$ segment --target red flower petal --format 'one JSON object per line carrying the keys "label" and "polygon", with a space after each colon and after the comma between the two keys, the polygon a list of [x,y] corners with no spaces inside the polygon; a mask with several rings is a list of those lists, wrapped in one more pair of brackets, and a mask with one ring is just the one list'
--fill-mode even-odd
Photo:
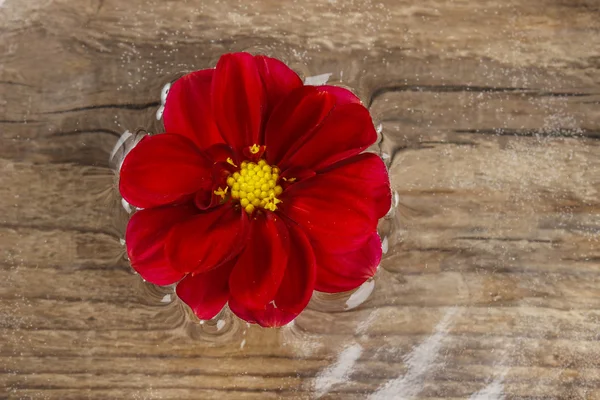
{"label": "red flower petal", "polygon": [[311,245],[306,236],[294,223],[287,225],[290,237],[290,250],[284,276],[278,289],[273,302],[266,304],[265,309],[253,310],[249,309],[235,300],[230,301],[230,307],[237,316],[251,323],[257,323],[264,327],[277,327],[287,324],[292,320],[306,307],[313,293],[316,277],[316,268],[315,257]]}
{"label": "red flower petal", "polygon": [[248,217],[246,213],[235,209],[230,203],[201,214],[178,225],[172,230],[167,238],[165,250],[172,266],[179,271],[186,273],[192,272],[197,273],[207,271],[229,261],[239,253],[245,244],[248,233]]}
{"label": "red flower petal", "polygon": [[354,103],[361,104],[360,99],[353,93],[349,90],[338,86],[326,85],[317,86],[319,91],[327,92],[335,97],[337,106],[341,106],[341,105]]}
{"label": "red flower petal", "polygon": [[237,156],[233,150],[226,144],[222,143],[218,144],[212,146],[205,149],[206,154],[215,162],[226,162],[229,157],[234,163],[238,163]]}
{"label": "red flower petal", "polygon": [[180,222],[192,217],[199,212],[190,204],[178,206],[169,206],[138,211],[131,218],[127,226],[126,239],[127,252],[132,266],[145,280],[158,285],[168,285],[178,281],[185,275],[171,267],[164,250],[166,236],[173,227]]}
{"label": "red flower petal", "polygon": [[260,55],[255,56],[255,61],[263,82],[266,94],[267,105],[266,116],[268,117],[277,104],[296,88],[302,87],[303,83],[299,76],[295,72],[282,62],[276,59]]}
{"label": "red flower petal", "polygon": [[346,253],[363,243],[376,228],[378,220],[387,213],[390,207],[391,195],[386,167],[377,155],[366,153],[351,158],[320,174],[290,186],[283,192],[279,206],[280,211],[300,225],[311,241],[316,241],[325,245],[331,251],[337,253]]}
{"label": "red flower petal", "polygon": [[[223,203],[223,197],[215,193],[219,190],[227,189],[227,178],[237,169],[231,164],[224,161],[214,162],[211,173],[212,177],[210,190],[197,192],[194,200],[197,207],[201,210],[207,210],[210,208],[217,207]],[[215,152],[213,151],[211,155],[214,160]],[[212,146],[209,150],[214,150],[215,146]],[[225,154],[220,154],[221,156]]]}
{"label": "red flower petal", "polygon": [[290,245],[288,230],[281,218],[270,212],[262,216],[257,216],[252,220],[249,238],[245,248],[241,253],[230,277],[230,287],[231,295],[244,309],[260,309],[273,300],[279,288],[285,273]]}
{"label": "red flower petal", "polygon": [[283,279],[274,300],[277,310],[298,314],[306,307],[313,293],[316,276],[316,265],[315,256],[310,242],[307,237],[298,226],[291,222],[287,224],[290,240],[290,248],[287,265]]}
{"label": "red flower petal", "polygon": [[322,92],[311,86],[305,86],[294,91],[275,108],[265,128],[265,142],[267,149],[267,162],[273,165],[279,165],[281,160],[285,160],[286,154],[291,154],[299,148],[305,139],[323,120],[329,114],[335,103],[335,97]]}
{"label": "red flower petal", "polygon": [[172,203],[182,199],[210,185],[212,162],[186,137],[174,134],[160,134],[143,138],[140,142],[126,157],[121,168],[119,185],[121,194],[129,203],[141,208],[149,208]]}
{"label": "red flower petal", "polygon": [[258,143],[263,121],[263,114],[265,110],[266,98],[262,80],[253,56],[247,53],[234,53],[223,55],[218,61],[212,81],[212,110],[217,125],[226,143],[237,151],[245,147]]}
{"label": "red flower petal", "polygon": [[241,319],[249,323],[257,323],[252,311],[246,308],[239,303],[231,294],[228,303],[230,310],[237,316]]}
{"label": "red flower petal", "polygon": [[289,167],[302,167],[319,171],[336,162],[360,153],[376,141],[377,135],[368,110],[362,105],[355,103],[351,103],[336,107],[320,126],[312,133],[296,151],[289,153],[289,157],[280,165],[283,170]]}
{"label": "red flower petal", "polygon": [[317,268],[317,281],[315,285],[315,290],[327,293],[336,293],[345,292],[356,288],[363,284],[368,278],[364,277],[358,277],[352,278],[343,276],[324,268]]}
{"label": "red flower petal", "polygon": [[322,175],[326,181],[333,180],[337,183],[337,190],[341,193],[345,190],[355,192],[354,195],[360,197],[365,208],[363,210],[370,213],[371,218],[378,220],[387,214],[391,206],[391,194],[392,196],[387,168],[379,156],[373,153],[364,153],[339,162],[322,172]]}
{"label": "red flower petal", "polygon": [[382,253],[381,242],[377,232],[373,232],[364,244],[356,250],[341,254],[329,252],[326,245],[315,244],[314,249],[315,255],[317,262],[317,277],[315,289],[324,292],[334,293],[351,290],[359,286],[375,274],[381,260]]}
{"label": "red flower petal", "polygon": [[271,303],[267,304],[264,310],[250,310],[246,308],[232,297],[229,302],[229,306],[232,312],[240,318],[249,323],[256,323],[263,327],[281,327],[296,318],[297,314],[295,313],[289,313],[274,307]]}
{"label": "red flower petal", "polygon": [[194,274],[189,274],[177,285],[176,292],[180,299],[189,306],[198,318],[205,320],[213,318],[225,305],[229,297],[228,281],[231,271],[235,263],[235,259],[225,264],[205,272]]}
{"label": "red flower petal", "polygon": [[165,130],[170,133],[175,133],[185,136],[193,141],[199,148],[203,149],[217,143],[222,143],[223,139],[220,134],[214,121],[211,109],[211,86],[214,70],[206,69],[188,74],[175,81],[170,87],[163,115]]}

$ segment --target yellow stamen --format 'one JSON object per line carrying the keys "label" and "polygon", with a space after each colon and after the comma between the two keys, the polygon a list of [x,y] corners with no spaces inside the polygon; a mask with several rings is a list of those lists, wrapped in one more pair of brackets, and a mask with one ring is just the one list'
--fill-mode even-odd
{"label": "yellow stamen", "polygon": [[230,187],[225,187],[224,189],[220,187],[216,190],[214,192],[215,195],[221,196],[222,199],[225,199],[226,194],[229,188]]}
{"label": "yellow stamen", "polygon": [[237,167],[236,163],[235,165],[231,157],[228,157],[226,161],[230,164],[234,166],[235,167]]}
{"label": "yellow stamen", "polygon": [[257,154],[260,150],[260,146],[259,146],[256,144],[255,144],[250,147],[250,152],[253,154]]}
{"label": "yellow stamen", "polygon": [[[231,197],[235,200],[239,200],[240,205],[249,215],[259,208],[272,211],[277,210],[277,205],[283,201],[276,197],[283,193],[283,188],[276,183],[279,178],[280,169],[276,167],[268,165],[266,161],[262,159],[256,162],[246,161],[242,162],[240,170],[227,178],[227,184],[231,189]],[[250,150],[252,152],[260,150],[258,146],[253,146]]]}

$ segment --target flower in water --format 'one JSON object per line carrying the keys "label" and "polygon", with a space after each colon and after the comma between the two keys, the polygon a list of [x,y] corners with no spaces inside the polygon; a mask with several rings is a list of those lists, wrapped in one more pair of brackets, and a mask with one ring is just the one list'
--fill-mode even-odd
{"label": "flower in water", "polygon": [[339,87],[304,85],[296,73],[276,59],[244,53],[222,55],[215,68],[193,72],[176,81],[170,88],[163,115],[166,133],[145,137],[125,158],[120,174],[120,192],[129,203],[139,208],[129,222],[126,233],[127,252],[133,267],[145,280],[158,285],[177,284],[176,293],[202,319],[211,319],[228,303],[231,310],[242,319],[265,326],[281,326],[293,320],[306,306],[314,290],[333,293],[354,289],[374,275],[382,254],[380,239],[376,229],[378,221],[390,208],[391,193],[386,168],[378,155],[361,152],[376,141],[376,134],[368,111],[350,91]]}

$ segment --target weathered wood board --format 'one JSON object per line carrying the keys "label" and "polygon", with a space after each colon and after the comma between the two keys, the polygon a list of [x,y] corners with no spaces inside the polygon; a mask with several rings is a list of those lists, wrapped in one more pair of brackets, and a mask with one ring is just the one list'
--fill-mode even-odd
{"label": "weathered wood board", "polygon": [[[442,399],[600,399],[600,0],[356,0],[352,1],[200,0],[0,0],[0,399]],[[382,223],[389,247],[368,301],[346,311],[357,297],[315,295],[307,311],[292,325],[276,331],[250,327],[227,314],[199,325],[169,289],[146,286],[130,269],[122,251],[123,213],[114,192],[115,177],[108,160],[113,147],[124,130],[161,129],[155,117],[162,86],[181,73],[212,66],[222,53],[244,49],[281,57],[304,76],[332,73],[330,79],[358,92],[384,130],[381,148],[388,159],[398,203],[396,213]]]}

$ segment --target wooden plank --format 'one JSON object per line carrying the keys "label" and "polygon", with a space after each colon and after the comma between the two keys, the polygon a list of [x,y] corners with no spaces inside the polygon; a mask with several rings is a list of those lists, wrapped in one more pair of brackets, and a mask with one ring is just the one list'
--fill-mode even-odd
{"label": "wooden plank", "polygon": [[[447,399],[600,399],[600,205],[598,198],[600,178],[600,8],[596,0],[451,0],[316,1],[288,2],[265,0],[251,2],[68,0],[3,1],[0,10],[0,281],[0,398],[19,399],[380,399],[397,398]],[[350,87],[367,103],[384,136],[380,146],[389,164],[398,209],[380,225],[388,249],[368,300],[354,309],[350,294],[314,296],[308,309],[290,326],[275,331],[248,326],[225,311],[214,320],[199,323],[169,289],[143,283],[128,266],[121,243],[126,215],[120,206],[108,158],[119,136],[126,130],[161,131],[155,115],[162,86],[187,71],[213,66],[221,53],[248,49],[281,57],[304,76],[331,73],[330,81]]]}

